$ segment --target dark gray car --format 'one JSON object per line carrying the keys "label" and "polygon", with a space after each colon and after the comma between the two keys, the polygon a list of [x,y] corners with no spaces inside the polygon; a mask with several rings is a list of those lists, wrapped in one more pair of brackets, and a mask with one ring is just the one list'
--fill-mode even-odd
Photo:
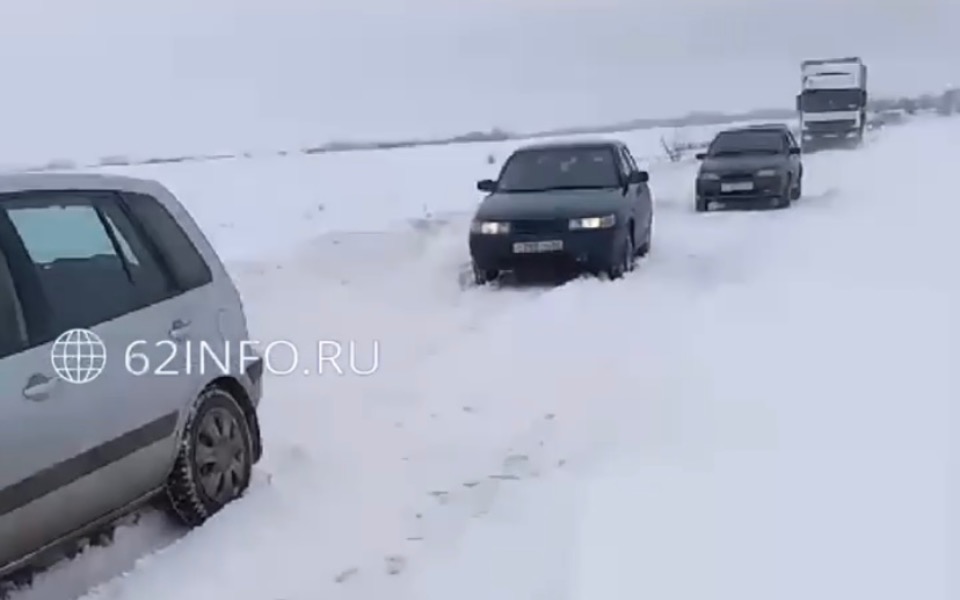
{"label": "dark gray car", "polygon": [[645,255],[651,247],[653,211],[648,172],[640,170],[626,145],[620,142],[603,140],[591,142],[572,142],[532,145],[518,149],[506,161],[497,180],[479,181],[477,189],[489,193],[478,208],[471,226],[469,241],[475,279],[478,284],[487,283],[506,271],[566,267],[597,273],[603,272],[616,279],[633,269],[636,257]]}
{"label": "dark gray car", "polygon": [[801,197],[802,191],[803,167],[800,148],[790,130],[784,125],[764,125],[725,130],[718,134],[709,145],[706,152],[696,155],[702,162],[696,181],[696,210],[702,213],[716,204],[724,205],[789,207],[791,203]]}

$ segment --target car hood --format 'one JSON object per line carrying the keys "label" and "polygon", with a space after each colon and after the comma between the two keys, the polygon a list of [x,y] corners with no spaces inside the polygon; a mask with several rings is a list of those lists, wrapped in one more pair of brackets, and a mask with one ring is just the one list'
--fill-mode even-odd
{"label": "car hood", "polygon": [[773,168],[782,168],[787,165],[787,161],[783,156],[777,155],[745,155],[741,156],[728,156],[704,159],[701,166],[701,172],[721,173],[735,171],[750,171]]}
{"label": "car hood", "polygon": [[487,196],[482,202],[475,215],[478,220],[503,220],[576,218],[605,215],[618,212],[625,206],[627,201],[622,189],[593,189],[589,190],[556,190],[518,193],[498,192]]}

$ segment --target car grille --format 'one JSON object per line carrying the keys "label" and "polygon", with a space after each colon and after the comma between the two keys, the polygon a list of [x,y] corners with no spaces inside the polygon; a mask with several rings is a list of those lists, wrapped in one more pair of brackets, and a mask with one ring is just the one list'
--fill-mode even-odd
{"label": "car grille", "polygon": [[517,220],[511,221],[511,232],[522,234],[540,234],[559,233],[569,231],[569,220],[565,219],[544,219],[540,220]]}
{"label": "car grille", "polygon": [[845,120],[817,121],[808,121],[804,122],[804,127],[807,132],[818,133],[843,132],[855,129],[856,121],[844,119]]}
{"label": "car grille", "polygon": [[753,179],[754,175],[754,171],[743,171],[739,172],[728,172],[721,175],[721,180],[725,182],[732,182],[749,181]]}

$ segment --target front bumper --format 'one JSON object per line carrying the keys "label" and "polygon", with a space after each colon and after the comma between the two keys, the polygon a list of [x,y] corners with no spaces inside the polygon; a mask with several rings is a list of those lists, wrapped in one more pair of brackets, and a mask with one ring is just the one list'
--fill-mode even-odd
{"label": "front bumper", "polygon": [[[768,204],[782,198],[786,192],[786,179],[781,177],[759,178],[722,178],[717,180],[698,179],[696,185],[696,193],[697,201],[701,203],[717,202],[726,205],[738,204],[745,205]],[[751,184],[750,189],[724,190],[724,184]]]}
{"label": "front bumper", "polygon": [[[627,234],[623,226],[606,229],[570,231],[553,233],[469,234],[469,248],[475,267],[483,271],[511,271],[529,269],[558,268],[577,268],[587,270],[602,270],[619,260]],[[540,242],[561,241],[562,249],[545,252],[531,252],[519,253],[514,250],[514,244],[528,242]]]}
{"label": "front bumper", "polygon": [[859,132],[818,132],[804,134],[801,139],[802,148],[807,152],[823,149],[855,147],[861,142],[862,138]]}
{"label": "front bumper", "polygon": [[806,148],[814,146],[840,146],[856,142],[862,137],[863,129],[856,120],[839,120],[837,121],[814,121],[803,124],[800,134],[801,145]]}

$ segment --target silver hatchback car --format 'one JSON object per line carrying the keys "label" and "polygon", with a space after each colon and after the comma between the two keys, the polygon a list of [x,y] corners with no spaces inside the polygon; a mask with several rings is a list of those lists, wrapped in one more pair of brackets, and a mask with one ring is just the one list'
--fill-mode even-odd
{"label": "silver hatchback car", "polygon": [[241,297],[208,240],[172,193],[157,182],[116,176],[85,174],[0,175],[0,579],[115,520],[144,503],[162,496],[177,517],[190,526],[198,525],[244,492],[262,450],[256,409],[262,394],[263,361],[250,341]]}

